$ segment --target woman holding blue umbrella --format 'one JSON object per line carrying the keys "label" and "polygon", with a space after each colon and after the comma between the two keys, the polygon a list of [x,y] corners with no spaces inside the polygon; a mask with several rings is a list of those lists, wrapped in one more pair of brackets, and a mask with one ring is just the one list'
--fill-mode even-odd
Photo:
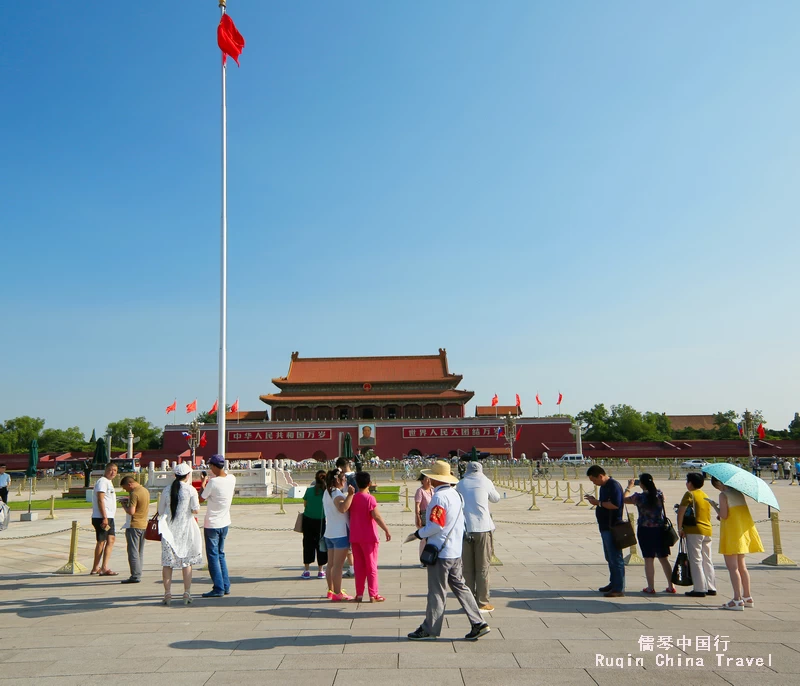
{"label": "woman holding blue umbrella", "polygon": [[750,578],[745,559],[747,553],[764,552],[764,548],[750,512],[743,493],[724,483],[712,475],[712,485],[720,491],[719,503],[707,499],[716,512],[720,521],[720,538],[719,553],[723,555],[730,576],[734,598],[721,606],[721,609],[742,611],[746,607],[754,607],[754,601],[751,595]]}

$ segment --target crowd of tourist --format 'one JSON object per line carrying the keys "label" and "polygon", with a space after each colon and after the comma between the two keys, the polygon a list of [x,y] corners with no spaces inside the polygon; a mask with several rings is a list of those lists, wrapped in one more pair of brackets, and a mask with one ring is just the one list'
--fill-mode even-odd
{"label": "crowd of tourist", "polygon": [[[467,640],[476,640],[491,630],[481,614],[491,612],[490,571],[495,526],[489,508],[501,498],[479,461],[468,462],[462,479],[453,475],[450,462],[441,459],[421,471],[414,499],[415,530],[404,542],[419,541],[420,565],[427,570],[427,604],[424,622],[407,637],[412,640],[433,640],[441,634],[448,590],[452,591],[471,624]],[[203,539],[213,588],[202,596],[207,599],[230,594],[231,586],[225,555],[225,542],[231,521],[230,512],[236,477],[226,472],[224,457],[213,455],[198,490],[191,483],[192,468],[184,462],[174,466],[174,482],[160,494],[155,520],[147,521],[151,494],[130,476],[120,482],[128,496],[119,503],[128,517],[125,529],[130,576],[121,583],[140,583],[146,538],[152,534],[160,538],[164,605],[171,604],[173,570],[181,570],[184,604],[192,604],[192,568],[202,561]],[[373,485],[369,472],[353,472],[350,461],[342,457],[330,471],[318,470],[303,497],[304,508],[295,529],[302,532],[303,579],[312,578],[311,565],[316,563],[318,579],[326,579],[328,599],[333,602],[385,602],[379,587],[380,532],[388,543],[393,538],[371,489]],[[755,606],[745,555],[764,550],[743,494],[711,477],[711,485],[720,492],[718,503],[704,493],[705,474],[692,472],[686,476],[686,491],[677,507],[677,535],[686,545],[692,589],[684,594],[690,597],[715,596],[717,587],[712,555],[712,510],[720,521],[719,548],[730,576],[733,598],[720,607],[731,611]],[[664,593],[677,594],[669,558],[673,540],[666,536],[671,528],[664,497],[650,474],[643,473],[624,488],[599,465],[590,466],[586,475],[597,488],[597,496],[584,496],[593,505],[609,572],[609,583],[598,590],[610,599],[626,595],[626,572],[619,535],[627,504],[637,509],[636,541],[644,559],[645,595],[656,595],[656,559],[666,578]],[[94,486],[92,502],[92,523],[97,535],[92,575],[117,576],[109,564],[115,541],[116,494],[112,483],[118,468],[110,463]],[[342,587],[345,576],[355,576],[355,595],[351,595]],[[202,530],[197,520],[203,500],[207,505]]]}

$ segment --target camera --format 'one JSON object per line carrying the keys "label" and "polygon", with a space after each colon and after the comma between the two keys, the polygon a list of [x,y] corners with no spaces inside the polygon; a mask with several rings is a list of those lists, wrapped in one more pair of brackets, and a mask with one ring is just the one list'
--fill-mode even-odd
{"label": "camera", "polygon": [[634,481],[634,485],[637,486],[641,485],[640,484],[640,480],[639,479],[635,479]]}

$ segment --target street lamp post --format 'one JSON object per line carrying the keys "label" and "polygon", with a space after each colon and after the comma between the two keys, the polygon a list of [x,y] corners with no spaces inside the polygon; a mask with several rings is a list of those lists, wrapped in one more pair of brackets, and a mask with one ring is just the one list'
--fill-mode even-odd
{"label": "street lamp post", "polygon": [[746,441],[747,439],[749,460],[748,464],[752,467],[753,461],[753,448],[755,432],[754,418],[751,412],[747,408],[743,414],[742,436]]}
{"label": "street lamp post", "polygon": [[576,444],[576,453],[582,455],[582,436],[590,429],[590,425],[580,420],[574,419],[569,430],[570,433],[575,436]]}
{"label": "street lamp post", "polygon": [[514,455],[513,447],[516,439],[516,427],[517,421],[515,417],[511,415],[507,415],[504,419],[504,438],[510,450],[510,460],[513,461]]}
{"label": "street lamp post", "polygon": [[189,425],[189,436],[187,439],[191,452],[191,463],[193,467],[196,463],[196,449],[200,443],[202,422],[198,422],[195,417]]}

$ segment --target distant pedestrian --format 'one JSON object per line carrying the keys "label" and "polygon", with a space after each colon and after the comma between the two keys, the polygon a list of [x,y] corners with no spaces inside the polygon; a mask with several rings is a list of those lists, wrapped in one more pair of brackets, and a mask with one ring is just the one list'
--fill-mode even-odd
{"label": "distant pedestrian", "polygon": [[791,464],[788,458],[783,462],[784,472],[784,478],[791,481],[792,475],[791,468]]}
{"label": "distant pedestrian", "polygon": [[[707,496],[702,489],[705,479],[703,473],[689,472],[686,478],[687,491],[681,500],[677,515],[678,533],[686,542],[693,586],[693,590],[685,592],[686,596],[695,597],[716,596],[716,581],[711,549],[712,536],[711,511]],[[695,524],[688,524],[685,520],[686,511],[691,507],[694,515]]]}
{"label": "distant pedestrian", "polygon": [[592,465],[587,471],[587,475],[592,483],[599,488],[598,499],[591,495],[584,496],[586,500],[596,508],[595,513],[601,537],[605,559],[609,567],[610,577],[609,584],[598,590],[607,597],[625,597],[625,569],[622,551],[616,546],[611,529],[612,524],[621,521],[623,513],[623,490],[621,485],[614,479],[607,475],[604,469],[598,465]]}
{"label": "distant pedestrian", "polygon": [[795,463],[795,478],[797,481],[799,486],[800,484],[800,459],[797,459]]}
{"label": "distant pedestrian", "polygon": [[490,566],[493,549],[493,532],[495,528],[490,512],[489,503],[496,503],[500,501],[500,496],[491,480],[483,472],[483,465],[479,462],[473,461],[468,463],[465,476],[456,487],[456,491],[461,495],[464,504],[465,532],[462,555],[464,581],[475,596],[480,612],[490,612],[495,609],[490,602]]}
{"label": "distant pedestrian", "polygon": [[0,464],[0,500],[7,505],[8,501],[8,493],[12,480],[10,475],[6,473],[7,464]]}
{"label": "distant pedestrian", "polygon": [[195,518],[199,511],[199,500],[197,490],[191,486],[192,468],[186,463],[178,463],[173,470],[175,477],[169,489],[162,491],[158,506],[159,520],[159,532],[162,537],[162,551],[161,555],[162,579],[165,593],[162,603],[169,606],[171,599],[171,588],[173,569],[181,569],[184,589],[183,600],[186,605],[191,604],[192,566],[200,563],[202,556],[202,543],[199,528]]}
{"label": "distant pedestrian", "polygon": [[109,564],[116,536],[115,527],[115,517],[117,505],[116,492],[113,481],[117,474],[118,468],[116,464],[110,462],[105,468],[103,476],[98,479],[94,487],[92,495],[92,523],[96,533],[96,542],[93,565],[89,575],[97,574],[101,576],[116,576],[119,574],[110,569]]}
{"label": "distant pedestrian", "polygon": [[225,553],[225,542],[231,522],[230,509],[235,490],[236,478],[225,471],[225,457],[216,453],[209,460],[209,467],[213,476],[204,478],[201,499],[207,502],[206,514],[204,521],[204,535],[209,572],[213,585],[212,590],[201,595],[205,598],[221,597],[230,593],[230,582]]}
{"label": "distant pedestrian", "polygon": [[316,560],[318,567],[317,579],[326,579],[326,574],[323,568],[328,562],[328,551],[319,550],[325,524],[325,518],[322,498],[325,491],[325,470],[316,471],[314,484],[306,490],[303,496],[304,503],[303,520],[303,556],[304,570],[301,577],[307,579],[311,577],[310,566]]}
{"label": "distant pedestrian", "polygon": [[122,584],[137,583],[141,581],[145,540],[144,535],[147,527],[150,502],[150,492],[130,476],[124,476],[121,482],[121,487],[129,493],[129,498],[122,503],[124,511],[132,518],[125,531],[126,538],[128,559],[130,571],[130,577],[122,581]]}
{"label": "distant pedestrian", "polygon": [[771,468],[773,476],[773,480],[778,478],[778,468],[779,470],[778,464],[776,460],[773,460],[772,465],[771,463]]}
{"label": "distant pedestrian", "polygon": [[440,635],[444,619],[448,585],[467,615],[471,625],[470,632],[464,637],[468,640],[476,640],[490,631],[489,625],[483,621],[475,599],[463,579],[461,556],[465,522],[462,499],[452,486],[459,481],[452,475],[448,461],[435,461],[432,469],[423,470],[423,474],[430,477],[434,490],[427,515],[426,525],[412,534],[405,540],[424,539],[438,550],[438,557],[435,564],[427,567],[428,585],[426,616],[422,625],[407,636],[411,640],[434,640]]}
{"label": "distant pedestrian", "polygon": [[672,570],[669,560],[670,549],[664,541],[665,513],[663,493],[657,489],[650,473],[641,473],[639,483],[642,492],[628,496],[635,483],[635,479],[630,479],[624,493],[624,503],[636,505],[638,511],[637,530],[637,538],[645,564],[647,587],[643,589],[643,593],[652,595],[656,593],[655,586],[655,559],[659,560],[667,580],[666,593],[675,594],[676,590],[671,580]]}
{"label": "distant pedestrian", "polygon": [[358,491],[354,496],[349,510],[350,518],[350,543],[354,558],[356,595],[354,601],[362,603],[365,587],[369,594],[370,602],[382,602],[386,599],[379,594],[378,575],[379,528],[385,532],[386,543],[391,541],[391,535],[379,509],[376,498],[369,491],[371,480],[369,473],[360,471],[356,476]]}
{"label": "distant pedestrian", "polygon": [[[418,529],[423,527],[426,521],[426,513],[433,494],[433,490],[430,478],[422,473],[419,477],[420,485],[415,493],[414,499],[414,503],[415,524]],[[420,540],[419,549],[420,554],[421,554],[425,544],[424,540]],[[424,565],[419,566],[424,567]]]}
{"label": "distant pedestrian", "polygon": [[750,574],[746,566],[745,557],[747,553],[764,552],[764,548],[743,494],[712,477],[712,485],[721,492],[718,503],[708,498],[709,505],[714,508],[720,521],[720,536],[719,553],[723,555],[730,577],[734,596],[732,600],[722,605],[722,609],[733,610],[742,610],[746,607],[754,607],[754,601],[751,594]]}

